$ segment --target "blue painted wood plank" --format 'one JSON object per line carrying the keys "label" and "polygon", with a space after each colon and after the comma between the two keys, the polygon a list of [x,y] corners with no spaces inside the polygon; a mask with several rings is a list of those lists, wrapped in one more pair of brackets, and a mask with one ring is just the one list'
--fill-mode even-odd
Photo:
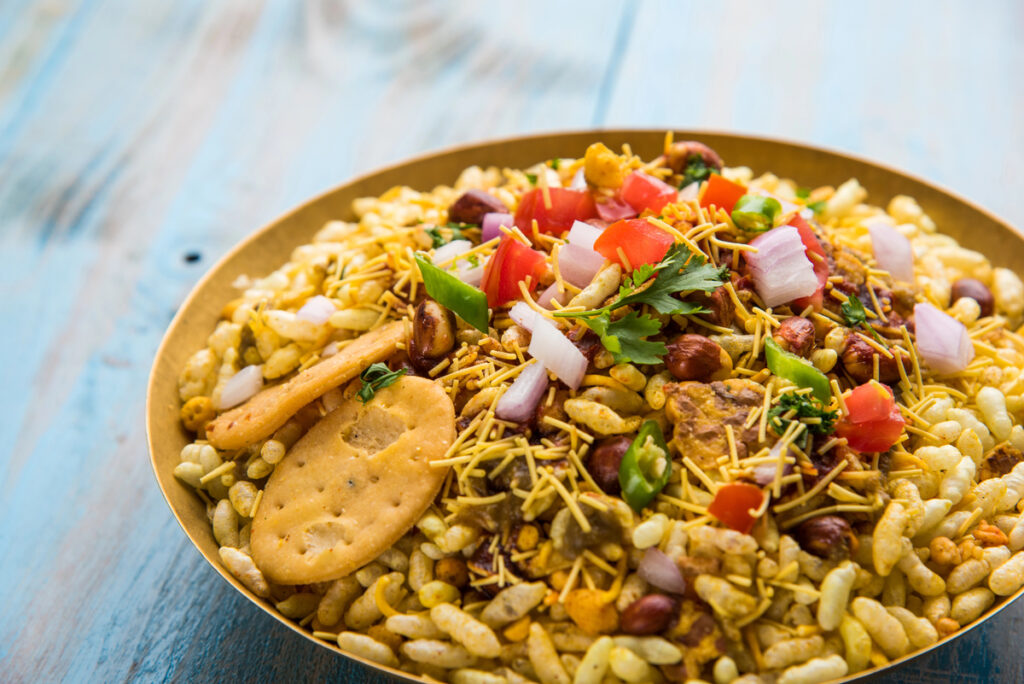
{"label": "blue painted wood plank", "polygon": [[[269,621],[214,573],[178,530],[150,476],[143,431],[144,386],[152,354],[177,304],[209,263],[250,230],[315,192],[371,167],[442,145],[533,130],[609,125],[730,127],[806,139],[864,152],[946,181],[1024,224],[1019,208],[991,177],[1020,178],[1022,89],[1023,56],[1014,32],[1024,17],[1017,3],[990,3],[982,13],[967,5],[940,4],[925,13],[876,1],[860,6],[787,4],[767,9],[736,2],[705,4],[524,2],[497,6],[434,2],[336,3],[37,0],[0,5],[0,303],[6,334],[0,346],[0,634],[0,679],[17,681],[210,681],[249,680],[380,681]],[[1010,636],[1022,628],[1024,609],[1014,607],[978,631],[898,675],[908,682],[934,682],[955,671],[966,681],[1024,681]],[[948,49],[964,34],[978,37],[969,52]],[[193,249],[203,254],[199,264],[186,264],[181,257]]]}

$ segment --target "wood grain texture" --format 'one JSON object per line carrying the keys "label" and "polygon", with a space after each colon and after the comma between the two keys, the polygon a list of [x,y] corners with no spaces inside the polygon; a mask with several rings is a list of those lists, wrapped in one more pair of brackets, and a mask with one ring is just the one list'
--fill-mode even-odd
{"label": "wood grain texture", "polygon": [[[1018,39],[1024,20],[1020,3],[772,3],[543,3],[342,2],[265,0],[8,0],[0,5],[0,319],[5,323],[0,370],[0,676],[4,681],[378,681],[356,666],[299,639],[265,617],[212,572],[176,526],[150,474],[143,431],[143,391],[152,355],[177,305],[208,265],[245,234],[313,193],[374,166],[447,144],[529,131],[617,125],[725,128],[790,137],[866,154],[947,184],[1021,225],[1024,212],[1011,189],[1024,172],[1024,47]],[[1024,681],[1015,635],[1024,627],[1024,606],[1014,606],[972,634],[884,678],[891,682]]]}

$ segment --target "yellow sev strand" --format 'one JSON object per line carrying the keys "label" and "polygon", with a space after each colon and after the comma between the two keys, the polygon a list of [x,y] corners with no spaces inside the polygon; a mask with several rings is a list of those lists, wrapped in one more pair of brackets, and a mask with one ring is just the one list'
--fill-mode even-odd
{"label": "yellow sev strand", "polygon": [[377,580],[374,592],[374,599],[378,610],[386,617],[390,617],[403,614],[395,610],[387,601],[384,596],[384,591],[390,582],[390,578],[386,574]]}

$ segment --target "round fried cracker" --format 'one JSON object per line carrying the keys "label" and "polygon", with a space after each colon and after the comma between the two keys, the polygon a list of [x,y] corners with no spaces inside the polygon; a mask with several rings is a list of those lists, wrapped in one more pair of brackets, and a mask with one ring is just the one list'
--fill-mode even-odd
{"label": "round fried cracker", "polygon": [[303,584],[332,580],[346,575],[372,560],[409,530],[434,500],[448,471],[448,467],[432,467],[429,462],[442,458],[456,437],[453,403],[439,384],[424,378],[404,377],[380,391],[365,405],[351,398],[318,422],[284,457],[269,479],[251,529],[251,551],[256,564],[269,579],[280,584]]}

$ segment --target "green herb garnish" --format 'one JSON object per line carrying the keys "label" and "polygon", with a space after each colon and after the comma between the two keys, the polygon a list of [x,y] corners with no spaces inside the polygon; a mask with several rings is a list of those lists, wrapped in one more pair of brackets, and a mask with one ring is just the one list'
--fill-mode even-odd
{"label": "green herb garnish", "polygon": [[667,315],[705,313],[706,309],[695,303],[682,301],[672,295],[688,291],[712,291],[724,283],[727,277],[728,267],[718,267],[708,264],[702,254],[693,253],[685,244],[674,244],[657,265],[644,265],[634,270],[620,289],[618,299],[602,308],[579,312],[555,312],[553,316],[578,318],[600,336],[603,346],[615,356],[615,362],[658,363],[667,350],[661,342],[648,342],[644,338],[661,331],[661,322],[650,316],[633,312],[613,321],[610,314],[620,307],[632,305],[649,305],[659,313]]}
{"label": "green herb garnish", "polygon": [[548,163],[549,167],[554,170],[558,170],[560,165],[560,158],[553,158]]}
{"label": "green herb garnish", "polygon": [[371,365],[360,374],[360,378],[363,384],[357,394],[358,398],[362,403],[366,403],[374,397],[376,392],[396,382],[398,378],[406,373],[406,369],[400,369],[396,371],[391,371],[386,364],[378,362]]}
{"label": "green herb garnish", "polygon": [[444,228],[451,232],[451,237],[446,237],[441,231],[443,227],[435,226],[424,230],[432,239],[432,247],[435,249],[455,240],[466,239],[462,231],[469,226],[467,224],[453,223],[448,223]]}
{"label": "green herb garnish", "polygon": [[[769,410],[769,423],[775,432],[781,436],[793,420],[806,423],[806,434],[826,435],[832,432],[838,415],[836,411],[831,411],[824,408],[821,402],[811,395],[788,393],[781,396],[778,403]],[[785,417],[791,411],[795,412],[791,417]],[[807,422],[801,419],[812,419]]]}
{"label": "green herb garnish", "polygon": [[874,328],[867,323],[867,313],[862,303],[858,297],[854,296],[849,296],[846,301],[840,306],[840,310],[843,317],[848,326],[853,327],[860,327],[868,332],[878,341],[884,345],[884,341]]}
{"label": "green herb garnish", "polygon": [[811,209],[815,214],[819,214],[823,212],[826,206],[826,201],[822,200],[822,201],[812,202],[806,205],[808,209]]}
{"label": "green herb garnish", "polygon": [[805,187],[798,187],[795,191],[796,197],[802,199],[807,199],[810,195],[810,189]]}
{"label": "green herb garnish", "polygon": [[706,164],[703,158],[699,155],[693,155],[688,158],[685,168],[682,173],[682,179],[678,187],[681,189],[695,182],[701,182],[707,179],[711,174],[713,169]]}
{"label": "green herb garnish", "polygon": [[526,176],[531,185],[536,185],[538,178],[537,174],[527,173],[525,173]]}

